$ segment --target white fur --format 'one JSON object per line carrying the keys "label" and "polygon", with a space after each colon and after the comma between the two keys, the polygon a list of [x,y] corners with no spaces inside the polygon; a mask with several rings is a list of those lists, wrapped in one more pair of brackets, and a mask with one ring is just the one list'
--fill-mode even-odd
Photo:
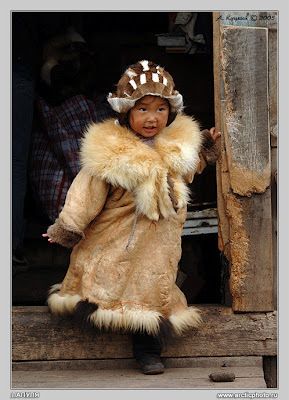
{"label": "white fur", "polygon": [[57,293],[54,293],[49,296],[47,301],[48,303],[49,308],[53,314],[59,315],[64,314],[69,314],[73,313],[75,307],[78,302],[81,301],[81,297],[78,295],[63,295],[63,296]]}
{"label": "white fur", "polygon": [[[121,97],[113,97],[111,92],[107,97],[107,101],[108,101],[113,110],[119,113],[124,113],[128,112],[143,95],[134,99]],[[176,112],[179,113],[182,111],[183,107],[183,98],[181,94],[177,92],[173,95],[169,96],[160,96],[162,97],[168,100],[171,106],[172,110],[172,112]],[[146,95],[159,96],[161,95],[158,95],[160,94],[156,93],[147,92]]]}
{"label": "white fur", "polygon": [[117,330],[123,328],[132,331],[145,331],[150,334],[157,334],[159,330],[159,322],[161,314],[155,311],[145,310],[139,310],[125,309],[125,307],[120,310],[112,310],[99,308],[91,314],[90,321],[98,328],[104,328],[108,329]]}
{"label": "white fur", "polygon": [[[90,315],[90,322],[98,328],[118,330],[123,328],[132,331],[145,331],[150,334],[155,335],[159,332],[159,326],[161,314],[156,311],[148,310],[132,309],[125,306],[118,310],[103,309],[99,308]],[[199,326],[202,321],[199,310],[193,307],[190,307],[182,312],[170,316],[169,320],[177,334],[180,334],[187,329]],[[61,295],[54,293],[48,297],[48,306],[52,313],[57,315],[73,313],[78,302],[82,300],[79,295]]]}
{"label": "white fur", "polygon": [[190,307],[180,313],[169,316],[169,320],[172,324],[177,334],[182,334],[182,332],[190,328],[198,327],[201,324],[202,320],[199,310],[193,307]]}
{"label": "white fur", "polygon": [[152,80],[155,82],[159,82],[159,77],[157,73],[152,73]]}
{"label": "white fur", "polygon": [[145,74],[141,74],[140,77],[140,83],[141,85],[146,83],[147,79],[146,81],[146,75]]}
{"label": "white fur", "polygon": [[141,62],[140,60],[140,64],[144,67],[143,68],[144,73],[145,71],[149,71],[148,60],[143,60]]}
{"label": "white fur", "polygon": [[135,81],[132,79],[129,81],[130,85],[134,88],[132,89],[137,89],[137,85]]}
{"label": "white fur", "polygon": [[126,70],[126,74],[130,77],[128,78],[132,78],[136,76],[137,76],[136,72],[130,69]]}
{"label": "white fur", "polygon": [[56,292],[60,290],[61,286],[61,283],[57,283],[59,284],[55,284],[51,286],[48,293],[51,294]]}

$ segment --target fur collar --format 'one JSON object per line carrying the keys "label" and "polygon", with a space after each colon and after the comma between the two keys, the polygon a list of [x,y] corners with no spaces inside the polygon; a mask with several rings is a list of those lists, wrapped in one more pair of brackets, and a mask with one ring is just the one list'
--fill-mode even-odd
{"label": "fur collar", "polygon": [[184,182],[184,177],[196,170],[199,160],[199,153],[201,145],[201,135],[198,123],[188,116],[178,115],[174,122],[160,132],[155,138],[154,147],[149,146],[128,129],[117,124],[112,120],[92,124],[88,129],[82,141],[80,156],[82,166],[92,175],[99,177],[114,186],[120,186],[134,193],[137,211],[154,220],[158,220],[161,214],[165,219],[176,212],[173,208],[180,208],[186,205],[188,201],[188,190]]}

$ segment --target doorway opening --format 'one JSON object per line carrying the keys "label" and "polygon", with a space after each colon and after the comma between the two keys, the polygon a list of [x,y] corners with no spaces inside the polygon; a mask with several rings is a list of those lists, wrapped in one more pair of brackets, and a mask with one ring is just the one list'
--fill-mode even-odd
{"label": "doorway opening", "polygon": [[[89,12],[74,12],[62,13],[50,12],[48,13],[29,13],[34,20],[43,16],[52,23],[60,18],[65,18],[72,23],[76,30],[85,40],[93,60],[93,68],[88,68],[84,74],[87,79],[81,82],[90,93],[104,95],[114,90],[115,85],[127,66],[143,59],[151,60],[165,67],[173,76],[177,90],[183,95],[185,107],[184,112],[196,118],[203,129],[214,127],[214,90],[213,65],[212,13],[206,12]],[[222,265],[217,243],[217,195],[215,166],[207,166],[201,175],[195,177],[191,187],[191,203],[188,208],[188,217],[182,237],[182,254],[177,282],[189,303],[222,303]],[[29,179],[25,205],[25,213],[26,225],[24,247],[25,255],[29,262],[27,266],[18,269],[13,278],[12,305],[44,305],[47,297],[47,291],[52,284],[59,282],[64,278],[69,262],[70,250],[57,245],[51,245],[42,239],[41,234],[45,232],[48,226],[53,222],[37,197],[33,183]],[[58,90],[56,98],[51,88],[47,91],[47,77],[39,65],[36,82],[36,94],[43,97],[53,107],[61,101]],[[42,123],[38,110],[34,111],[34,130]],[[55,72],[55,89],[66,83],[62,79],[57,80],[57,73],[61,74],[60,70]],[[69,96],[68,85],[61,92]],[[101,70],[101,79],[94,79]],[[34,52],[39,52],[40,48],[35,48]],[[32,144],[30,158],[34,150]],[[78,85],[78,91],[84,86]],[[76,94],[72,91],[71,96]]]}

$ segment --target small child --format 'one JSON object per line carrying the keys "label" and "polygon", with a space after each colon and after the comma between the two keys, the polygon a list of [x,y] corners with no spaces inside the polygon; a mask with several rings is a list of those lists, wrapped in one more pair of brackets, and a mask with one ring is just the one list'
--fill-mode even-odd
{"label": "small child", "polygon": [[162,338],[171,333],[178,335],[187,329],[197,327],[201,320],[198,309],[188,306],[184,295],[175,283],[181,252],[181,236],[190,194],[187,186],[200,166],[200,158],[209,160],[215,149],[214,143],[219,135],[214,128],[206,133],[208,145],[201,156],[202,134],[196,121],[182,113],[183,105],[182,95],[174,89],[174,83],[170,74],[161,67],[149,61],[143,60],[129,67],[118,82],[116,93],[108,95],[108,101],[119,117],[90,125],[83,139],[80,156],[82,167],[69,189],[64,207],[55,222],[43,236],[66,247],[73,247],[69,268],[63,282],[52,287],[48,300],[48,305],[52,313],[59,314],[75,313],[81,320],[100,328],[127,331],[133,333],[133,353],[144,374],[159,374],[165,370],[160,358],[162,347]]}

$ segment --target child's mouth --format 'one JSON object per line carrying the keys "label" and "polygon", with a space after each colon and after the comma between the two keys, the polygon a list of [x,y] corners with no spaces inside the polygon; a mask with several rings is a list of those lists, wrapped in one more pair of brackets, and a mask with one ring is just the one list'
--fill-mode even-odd
{"label": "child's mouth", "polygon": [[144,127],[144,130],[147,132],[153,132],[158,128],[154,126],[152,127]]}

